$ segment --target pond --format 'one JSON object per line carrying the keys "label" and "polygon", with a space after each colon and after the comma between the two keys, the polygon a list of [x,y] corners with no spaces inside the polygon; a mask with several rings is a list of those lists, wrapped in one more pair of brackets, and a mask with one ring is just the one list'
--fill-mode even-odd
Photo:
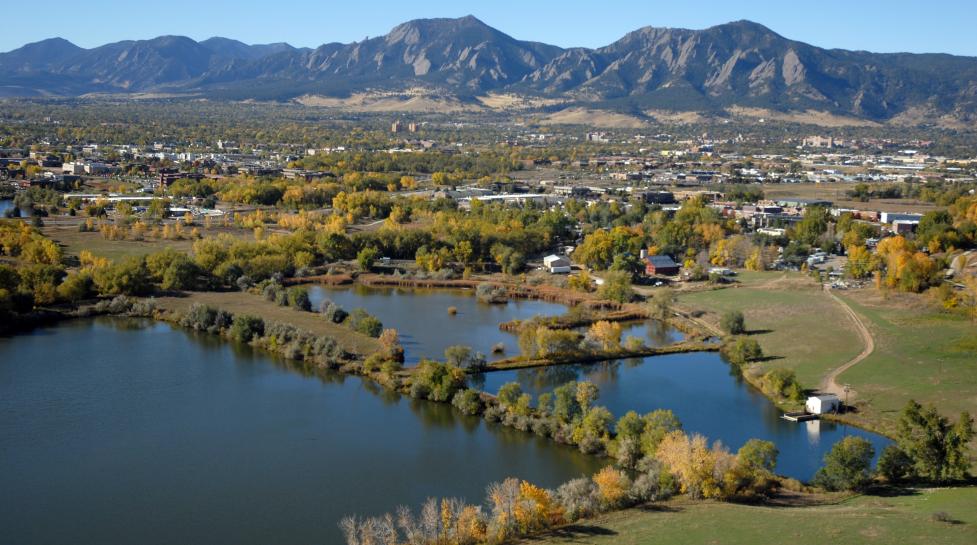
{"label": "pond", "polygon": [[459,496],[481,504],[486,484],[512,475],[550,487],[598,469],[601,461],[532,435],[457,414],[447,405],[416,401],[383,391],[354,377],[313,374],[212,336],[190,333],[161,323],[100,319],[75,321],[14,338],[0,338],[0,523],[4,543],[92,543],[332,544],[343,542],[336,522],[347,514],[372,515],[394,510],[399,504],[417,506],[429,496]]}
{"label": "pond", "polygon": [[[397,329],[405,352],[405,360],[408,365],[416,364],[421,358],[443,359],[444,349],[454,345],[465,345],[485,354],[490,361],[519,354],[517,335],[499,330],[499,324],[516,319],[523,320],[539,316],[563,315],[568,310],[565,305],[537,300],[513,299],[504,304],[481,304],[470,290],[423,289],[407,288],[378,288],[356,285],[351,287],[335,287],[311,286],[308,290],[313,309],[318,309],[322,299],[329,299],[349,311],[362,308],[380,319],[385,327]],[[622,340],[629,335],[639,337],[652,347],[683,339],[681,333],[652,321],[624,324]],[[492,348],[499,343],[505,348],[501,354],[492,354]],[[457,314],[449,315],[448,307],[456,307]]]}
{"label": "pond", "polygon": [[810,479],[822,464],[822,458],[833,444],[847,435],[864,437],[873,443],[877,456],[890,441],[886,438],[854,427],[818,420],[799,423],[789,422],[781,418],[782,412],[759,392],[743,381],[717,353],[700,352],[666,355],[594,364],[549,367],[485,373],[471,383],[493,394],[505,383],[515,381],[535,396],[572,380],[589,380],[600,388],[600,397],[597,404],[605,406],[618,418],[631,409],[643,414],[656,409],[671,409],[681,421],[686,431],[700,433],[712,440],[720,440],[734,452],[751,437],[775,442],[780,452],[777,469],[778,473],[804,480]]}
{"label": "pond", "polygon": [[[14,208],[13,199],[0,199],[0,219],[6,218],[6,214],[7,210]],[[28,214],[24,210],[20,210],[20,217],[28,217]]]}

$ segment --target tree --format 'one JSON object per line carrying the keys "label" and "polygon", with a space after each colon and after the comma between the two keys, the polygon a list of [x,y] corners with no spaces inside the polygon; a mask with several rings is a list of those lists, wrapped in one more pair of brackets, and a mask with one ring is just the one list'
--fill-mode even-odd
{"label": "tree", "polygon": [[133,256],[113,264],[95,268],[93,272],[93,278],[96,289],[101,295],[142,295],[149,292],[151,288],[150,276],[144,258]]}
{"label": "tree", "polygon": [[356,257],[357,263],[361,270],[368,271],[371,269],[372,265],[379,255],[379,251],[373,247],[365,247],[358,252]]}
{"label": "tree", "polygon": [[564,384],[554,389],[553,393],[554,399],[553,415],[562,422],[570,422],[576,418],[581,412],[579,404],[576,397],[577,389],[577,383],[573,381]]}
{"label": "tree", "polygon": [[877,465],[877,473],[891,483],[895,483],[914,477],[914,465],[912,459],[896,445],[888,445],[883,450],[879,458]]}
{"label": "tree", "polygon": [[630,480],[625,473],[610,466],[607,466],[592,476],[592,479],[597,488],[598,495],[600,502],[605,509],[613,509],[621,506],[626,499],[630,486]]}
{"label": "tree", "polygon": [[967,444],[974,436],[973,420],[967,412],[962,413],[955,424],[945,417],[939,414],[934,406],[923,407],[911,399],[902,411],[897,430],[897,445],[913,462],[915,473],[922,477],[938,482],[945,482],[968,477],[969,463],[967,452]]}
{"label": "tree", "polygon": [[473,351],[471,347],[459,345],[447,347],[444,353],[446,362],[466,370],[477,371],[483,370],[486,366],[486,359],[484,355]]}
{"label": "tree", "polygon": [[819,469],[814,478],[815,484],[829,490],[860,490],[869,483],[871,478],[871,462],[874,455],[874,448],[868,440],[855,436],[848,436],[837,442],[825,456],[823,467]]}
{"label": "tree", "polygon": [[743,337],[735,337],[735,338],[723,344],[720,351],[723,356],[731,363],[738,365],[743,365],[747,363],[760,360],[763,356],[762,350],[758,342],[754,339]]}
{"label": "tree", "polygon": [[576,390],[575,394],[576,400],[582,412],[586,413],[594,401],[596,401],[599,396],[599,390],[597,386],[588,381],[581,381],[576,384]]}
{"label": "tree", "polygon": [[515,406],[522,393],[521,385],[517,382],[510,382],[501,386],[497,396],[500,406],[508,410]]}
{"label": "tree", "polygon": [[622,329],[620,323],[603,320],[595,323],[590,327],[587,334],[587,338],[601,347],[604,351],[619,350],[621,346],[621,333]]}
{"label": "tree", "polygon": [[669,288],[663,288],[655,292],[649,304],[649,316],[664,323],[668,321],[672,314],[672,308],[675,302],[676,298],[674,291]]}
{"label": "tree", "polygon": [[820,237],[827,231],[830,214],[829,210],[823,207],[809,207],[805,209],[802,220],[798,223],[794,229],[794,238],[802,243],[810,245],[815,245]]}
{"label": "tree", "polygon": [[644,422],[644,428],[640,437],[642,451],[647,455],[655,455],[662,440],[669,433],[682,430],[682,425],[677,417],[671,410],[665,409],[659,409],[646,414],[641,418]]}
{"label": "tree", "polygon": [[769,474],[773,474],[775,469],[779,452],[773,442],[754,439],[749,439],[737,453],[737,463],[754,475],[762,473]]}
{"label": "tree", "polygon": [[634,295],[631,285],[631,274],[624,271],[609,271],[604,276],[604,281],[598,290],[598,294],[604,298],[621,303],[625,303],[629,302],[633,299]]}
{"label": "tree", "polygon": [[746,332],[744,316],[742,312],[733,310],[724,313],[721,319],[721,328],[727,333],[733,335],[738,335]]}

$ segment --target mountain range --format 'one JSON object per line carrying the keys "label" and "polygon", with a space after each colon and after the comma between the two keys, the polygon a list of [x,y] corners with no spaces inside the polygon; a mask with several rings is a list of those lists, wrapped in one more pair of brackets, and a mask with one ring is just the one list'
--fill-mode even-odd
{"label": "mountain range", "polygon": [[464,104],[480,104],[477,98],[492,95],[516,96],[571,107],[601,108],[636,113],[648,111],[717,111],[736,107],[781,112],[817,112],[876,122],[933,122],[944,119],[966,124],[977,120],[977,58],[941,54],[877,53],[820,48],[786,38],[761,25],[743,20],[701,30],[643,27],[608,45],[597,49],[566,48],[515,39],[469,15],[458,19],[421,19],[400,24],[385,35],[353,43],[328,43],[315,48],[296,48],[284,43],[253,45],[218,37],[199,42],[181,36],[164,36],[148,40],[122,41],[86,50],[58,37],[0,54],[0,96],[178,95],[237,100],[287,100],[311,96],[344,98],[363,93],[425,93]]}

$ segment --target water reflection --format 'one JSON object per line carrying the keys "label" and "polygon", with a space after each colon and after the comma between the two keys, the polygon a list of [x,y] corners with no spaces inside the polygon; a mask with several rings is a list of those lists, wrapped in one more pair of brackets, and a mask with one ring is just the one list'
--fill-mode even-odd
{"label": "water reflection", "polygon": [[335,523],[347,513],[371,515],[394,509],[399,504],[418,505],[428,496],[456,496],[480,503],[487,483],[514,475],[550,487],[600,468],[601,461],[568,447],[453,412],[449,405],[414,401],[357,378],[319,369],[312,365],[281,360],[207,334],[188,332],[159,323],[120,319],[70,321],[34,334],[0,339],[0,496],[0,523],[6,543],[126,543],[137,542],[243,544],[276,543],[343,543]]}
{"label": "water reflection", "polygon": [[687,431],[700,433],[713,440],[720,440],[732,449],[737,449],[747,440],[754,437],[775,442],[781,453],[778,469],[780,473],[804,480],[811,478],[821,463],[823,456],[835,442],[847,435],[857,435],[870,439],[879,454],[889,440],[862,430],[825,421],[794,423],[783,420],[781,412],[760,393],[747,384],[734,367],[727,364],[715,353],[687,353],[591,364],[569,365],[486,373],[482,378],[484,391],[496,393],[501,385],[515,380],[524,390],[536,396],[572,380],[588,380],[599,386],[601,394],[597,403],[608,407],[617,417],[632,409],[642,414],[660,408],[673,409]]}

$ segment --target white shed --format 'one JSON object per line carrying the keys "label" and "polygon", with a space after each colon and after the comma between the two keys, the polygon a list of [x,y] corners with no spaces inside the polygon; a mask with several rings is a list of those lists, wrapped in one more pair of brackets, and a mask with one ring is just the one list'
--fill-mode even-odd
{"label": "white shed", "polygon": [[551,255],[544,257],[543,262],[545,268],[551,273],[567,273],[571,272],[571,262],[566,257],[555,255]]}
{"label": "white shed", "polygon": [[808,412],[814,414],[822,414],[836,412],[839,410],[841,404],[839,398],[832,394],[824,394],[826,395],[812,396],[806,400],[805,408]]}

